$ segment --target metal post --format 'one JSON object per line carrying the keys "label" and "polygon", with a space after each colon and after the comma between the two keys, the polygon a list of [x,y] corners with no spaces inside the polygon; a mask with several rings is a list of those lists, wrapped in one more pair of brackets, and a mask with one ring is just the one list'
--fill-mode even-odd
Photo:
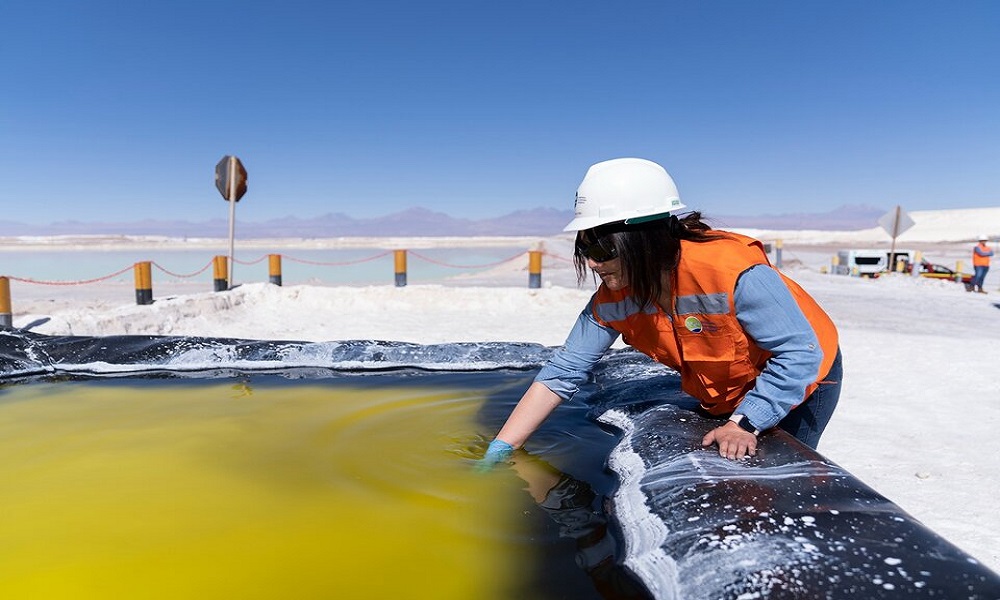
{"label": "metal post", "polygon": [[894,260],[895,256],[896,239],[898,235],[900,223],[901,213],[902,210],[900,205],[895,206],[895,214],[893,224],[892,233],[891,231],[892,238],[888,264],[888,269],[891,273],[893,269],[892,261]]}
{"label": "metal post", "polygon": [[230,207],[229,216],[229,252],[228,275],[227,280],[231,286],[233,280],[234,246],[234,233],[236,196],[237,190],[236,174],[237,172],[236,166],[237,162],[235,156],[231,156],[229,163],[229,194],[228,199]]}
{"label": "metal post", "polygon": [[777,239],[776,242],[776,247],[775,264],[776,268],[780,269],[783,267],[782,256],[782,249],[783,243],[781,239]]}

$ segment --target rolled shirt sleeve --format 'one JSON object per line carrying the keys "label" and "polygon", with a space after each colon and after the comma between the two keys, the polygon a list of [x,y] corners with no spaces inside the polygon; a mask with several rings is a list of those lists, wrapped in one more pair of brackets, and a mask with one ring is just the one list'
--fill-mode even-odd
{"label": "rolled shirt sleeve", "polygon": [[565,343],[542,368],[533,380],[544,385],[564,401],[570,399],[588,379],[594,366],[618,338],[619,333],[612,328],[601,325],[594,319],[592,307],[594,301],[592,297],[587,306],[580,314]]}
{"label": "rolled shirt sleeve", "polygon": [[806,387],[818,379],[823,354],[814,330],[778,273],[770,267],[758,265],[743,273],[737,283],[734,296],[737,319],[749,337],[759,346],[772,354],[757,378],[755,386],[745,397],[734,413],[744,414],[753,425],[762,430],[773,427],[804,399]]}

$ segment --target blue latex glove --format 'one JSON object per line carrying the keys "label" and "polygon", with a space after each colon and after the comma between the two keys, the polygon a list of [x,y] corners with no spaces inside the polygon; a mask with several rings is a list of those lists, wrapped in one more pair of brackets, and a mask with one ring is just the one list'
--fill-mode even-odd
{"label": "blue latex glove", "polygon": [[485,453],[483,458],[478,461],[477,470],[481,472],[490,471],[496,464],[507,462],[513,453],[513,446],[499,439],[494,439],[489,445]]}

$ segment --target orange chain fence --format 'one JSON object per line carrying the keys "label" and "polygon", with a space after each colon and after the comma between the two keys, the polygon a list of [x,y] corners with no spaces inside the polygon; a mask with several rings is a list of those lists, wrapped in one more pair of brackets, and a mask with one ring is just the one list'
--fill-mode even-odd
{"label": "orange chain fence", "polygon": [[[235,263],[246,266],[253,266],[267,259],[269,266],[269,283],[282,285],[281,265],[283,260],[315,266],[332,267],[351,266],[380,259],[390,254],[394,255],[395,286],[401,287],[407,284],[407,255],[441,267],[478,270],[499,266],[528,254],[529,288],[541,288],[542,257],[571,263],[573,259],[541,250],[522,251],[504,259],[482,264],[456,264],[438,260],[424,254],[408,250],[388,250],[362,258],[345,261],[314,261],[281,254],[269,254],[250,261],[233,259]],[[11,327],[10,280],[26,284],[49,286],[74,286],[95,284],[113,279],[133,269],[135,277],[136,304],[152,304],[152,267],[175,279],[191,279],[214,267],[214,292],[230,290],[228,279],[228,256],[216,256],[203,267],[190,273],[177,273],[153,261],[141,261],[102,276],[89,279],[52,281],[9,275],[0,275],[0,327]]]}

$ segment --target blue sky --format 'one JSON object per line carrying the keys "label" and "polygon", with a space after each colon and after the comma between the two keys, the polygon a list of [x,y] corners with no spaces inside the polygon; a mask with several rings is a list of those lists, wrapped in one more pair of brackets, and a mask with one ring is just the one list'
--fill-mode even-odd
{"label": "blue sky", "polygon": [[476,219],[534,207],[571,208],[574,190],[591,162],[635,155],[660,162],[673,174],[686,204],[713,216],[825,211],[846,204],[914,210],[1000,206],[1000,3],[993,0],[731,1],[399,1],[163,2],[10,0],[0,11],[0,219],[26,222],[228,218],[228,208],[213,185],[214,166],[226,153],[239,156],[249,172],[249,190],[237,209],[237,218],[252,220],[337,213],[368,218],[416,206]]}

